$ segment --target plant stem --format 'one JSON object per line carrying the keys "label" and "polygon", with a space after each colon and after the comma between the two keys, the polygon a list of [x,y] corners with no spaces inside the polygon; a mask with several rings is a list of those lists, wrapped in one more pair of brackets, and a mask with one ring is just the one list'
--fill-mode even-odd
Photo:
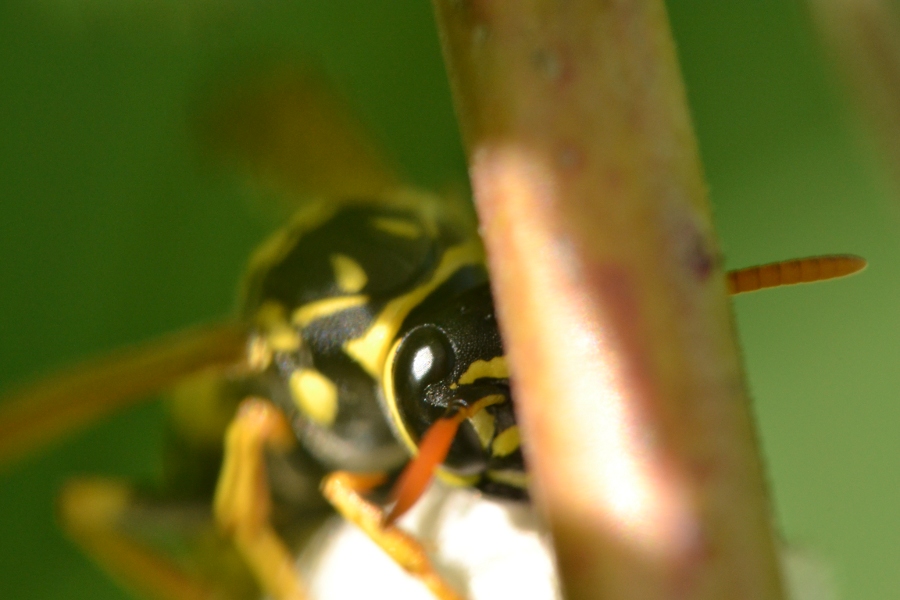
{"label": "plant stem", "polygon": [[570,599],[771,599],[783,597],[767,496],[699,159],[663,1],[517,0],[433,0],[469,161],[532,479],[532,493],[553,532],[564,590]]}

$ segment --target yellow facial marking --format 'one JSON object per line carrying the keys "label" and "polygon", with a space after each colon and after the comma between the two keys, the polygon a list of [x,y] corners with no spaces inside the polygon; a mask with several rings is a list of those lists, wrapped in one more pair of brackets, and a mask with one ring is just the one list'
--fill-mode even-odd
{"label": "yellow facial marking", "polygon": [[296,309],[292,315],[292,322],[300,327],[304,327],[315,320],[333,315],[348,309],[364,305],[368,302],[368,297],[364,295],[354,295],[331,298],[327,298],[309,303]]}
{"label": "yellow facial marking", "polygon": [[463,409],[468,418],[488,407],[506,401],[505,395],[500,394],[492,394],[481,398],[468,407]]}
{"label": "yellow facial marking", "polygon": [[359,338],[347,341],[344,345],[345,352],[354,359],[371,375],[377,378],[384,375],[385,359],[404,318],[429,294],[448,279],[463,266],[471,264],[479,264],[483,262],[483,255],[481,247],[476,241],[449,248],[429,281],[419,286],[410,292],[393,300],[387,304],[366,332]]}
{"label": "yellow facial marking", "polygon": [[[481,378],[491,378],[504,379],[509,377],[505,356],[501,355],[494,358],[489,361],[482,360],[478,360],[472,363],[466,371],[458,380],[458,385],[463,385],[472,383]],[[455,385],[450,387],[456,387]]]}
{"label": "yellow facial marking", "polygon": [[371,225],[375,228],[395,236],[411,239],[416,239],[422,236],[421,228],[415,223],[405,219],[386,217],[377,217],[370,221]]}
{"label": "yellow facial marking", "polygon": [[440,466],[436,471],[436,474],[443,482],[456,487],[470,487],[478,482],[478,475],[467,476],[463,476],[452,473]]}
{"label": "yellow facial marking", "polygon": [[494,441],[492,448],[492,454],[496,457],[503,457],[510,454],[520,447],[520,433],[517,425],[513,425],[499,434]]}
{"label": "yellow facial marking", "polygon": [[338,409],[338,393],[335,384],[321,373],[313,369],[303,369],[293,372],[290,378],[289,384],[293,399],[298,409],[313,422],[319,425],[327,427],[333,423],[336,417]]}
{"label": "yellow facial marking", "polygon": [[528,487],[528,475],[522,471],[510,470],[488,470],[486,473],[487,478],[493,481],[515,487],[524,489]]}
{"label": "yellow facial marking", "polygon": [[355,260],[348,256],[341,254],[332,254],[330,260],[338,286],[345,294],[354,294],[362,290],[365,286],[368,280],[367,276],[363,268]]}
{"label": "yellow facial marking", "polygon": [[486,411],[482,410],[468,418],[478,436],[483,448],[487,449],[493,439],[495,431],[495,420],[493,416]]}

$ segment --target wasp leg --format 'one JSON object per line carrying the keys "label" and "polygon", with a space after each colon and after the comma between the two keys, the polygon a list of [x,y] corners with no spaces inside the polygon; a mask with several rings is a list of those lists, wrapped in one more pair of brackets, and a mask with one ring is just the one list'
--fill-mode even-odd
{"label": "wasp leg", "polygon": [[[59,515],[63,527],[73,540],[102,567],[127,588],[137,591],[148,597],[161,600],[236,600],[250,598],[254,587],[245,579],[239,586],[240,568],[237,556],[229,556],[229,546],[215,534],[208,511],[200,515],[174,507],[144,501],[128,484],[118,481],[97,478],[72,480],[66,485],[59,498]],[[151,529],[157,538],[164,537],[168,546],[180,538],[191,537],[194,545],[202,546],[203,566],[197,564],[198,547],[180,548],[180,562],[152,543],[141,531]],[[211,566],[216,573],[229,572],[231,581],[221,581],[197,572],[209,571]]]}
{"label": "wasp leg", "polygon": [[382,509],[364,498],[364,494],[386,481],[385,474],[362,474],[338,471],[325,476],[322,486],[322,493],[342,516],[359,527],[397,563],[410,574],[424,583],[436,597],[442,600],[462,600],[462,596],[448,584],[434,568],[420,542],[410,535],[392,525],[383,525],[385,517]]}
{"label": "wasp leg", "polygon": [[268,401],[252,398],[242,403],[226,434],[224,462],[215,495],[214,514],[220,529],[230,537],[263,588],[277,600],[299,600],[304,598],[294,567],[294,559],[284,542],[275,531],[270,520],[272,504],[265,466],[265,450],[286,452],[293,446],[294,436],[284,415]]}

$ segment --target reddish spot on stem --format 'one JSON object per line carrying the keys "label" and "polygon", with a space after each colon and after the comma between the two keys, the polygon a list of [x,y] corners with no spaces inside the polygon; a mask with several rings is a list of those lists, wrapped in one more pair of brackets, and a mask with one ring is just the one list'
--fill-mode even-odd
{"label": "reddish spot on stem", "polygon": [[595,265],[587,270],[587,276],[592,288],[600,299],[599,306],[608,316],[605,321],[615,328],[614,335],[616,344],[624,358],[622,362],[625,373],[630,381],[630,387],[638,392],[635,396],[645,400],[649,399],[652,388],[652,376],[644,334],[641,330],[640,301],[634,280],[623,266],[613,264]]}
{"label": "reddish spot on stem", "polygon": [[698,282],[704,282],[709,279],[715,265],[715,261],[713,256],[708,250],[706,241],[699,231],[693,230],[692,235],[692,239],[689,243],[687,257],[688,268]]}
{"label": "reddish spot on stem", "polygon": [[604,180],[607,193],[619,195],[624,185],[624,175],[620,169],[613,167],[607,167],[604,172]]}
{"label": "reddish spot on stem", "polygon": [[534,50],[531,55],[532,64],[541,76],[553,84],[558,90],[562,90],[569,86],[574,79],[574,73],[573,62],[570,57],[570,50],[563,44],[554,42],[546,46],[540,47]]}
{"label": "reddish spot on stem", "polygon": [[559,143],[556,153],[556,161],[561,170],[568,175],[574,175],[582,171],[586,162],[583,150],[578,144],[566,141]]}

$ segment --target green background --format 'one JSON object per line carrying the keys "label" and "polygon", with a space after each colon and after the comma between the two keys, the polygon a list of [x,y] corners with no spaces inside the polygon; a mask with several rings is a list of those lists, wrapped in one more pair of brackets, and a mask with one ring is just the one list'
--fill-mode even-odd
{"label": "green background", "polygon": [[[234,179],[203,161],[185,123],[198,94],[234,64],[256,59],[314,60],[329,74],[418,184],[438,187],[464,179],[464,169],[429,4],[426,0],[253,2],[241,0],[1,0],[0,17],[0,389],[90,354],[229,312],[245,257],[271,225]],[[728,268],[826,252],[855,252],[871,260],[865,274],[845,281],[773,291],[734,301],[780,529],[785,538],[831,561],[844,599],[900,598],[900,403],[900,304],[900,209],[864,140],[854,129],[798,4],[782,1],[731,2],[698,0],[673,3],[670,9]],[[0,475],[0,598],[121,598],[126,597],[60,535],[53,522],[54,491],[73,473],[97,473],[128,477],[152,477],[158,468],[161,410],[150,404],[115,417]]]}

